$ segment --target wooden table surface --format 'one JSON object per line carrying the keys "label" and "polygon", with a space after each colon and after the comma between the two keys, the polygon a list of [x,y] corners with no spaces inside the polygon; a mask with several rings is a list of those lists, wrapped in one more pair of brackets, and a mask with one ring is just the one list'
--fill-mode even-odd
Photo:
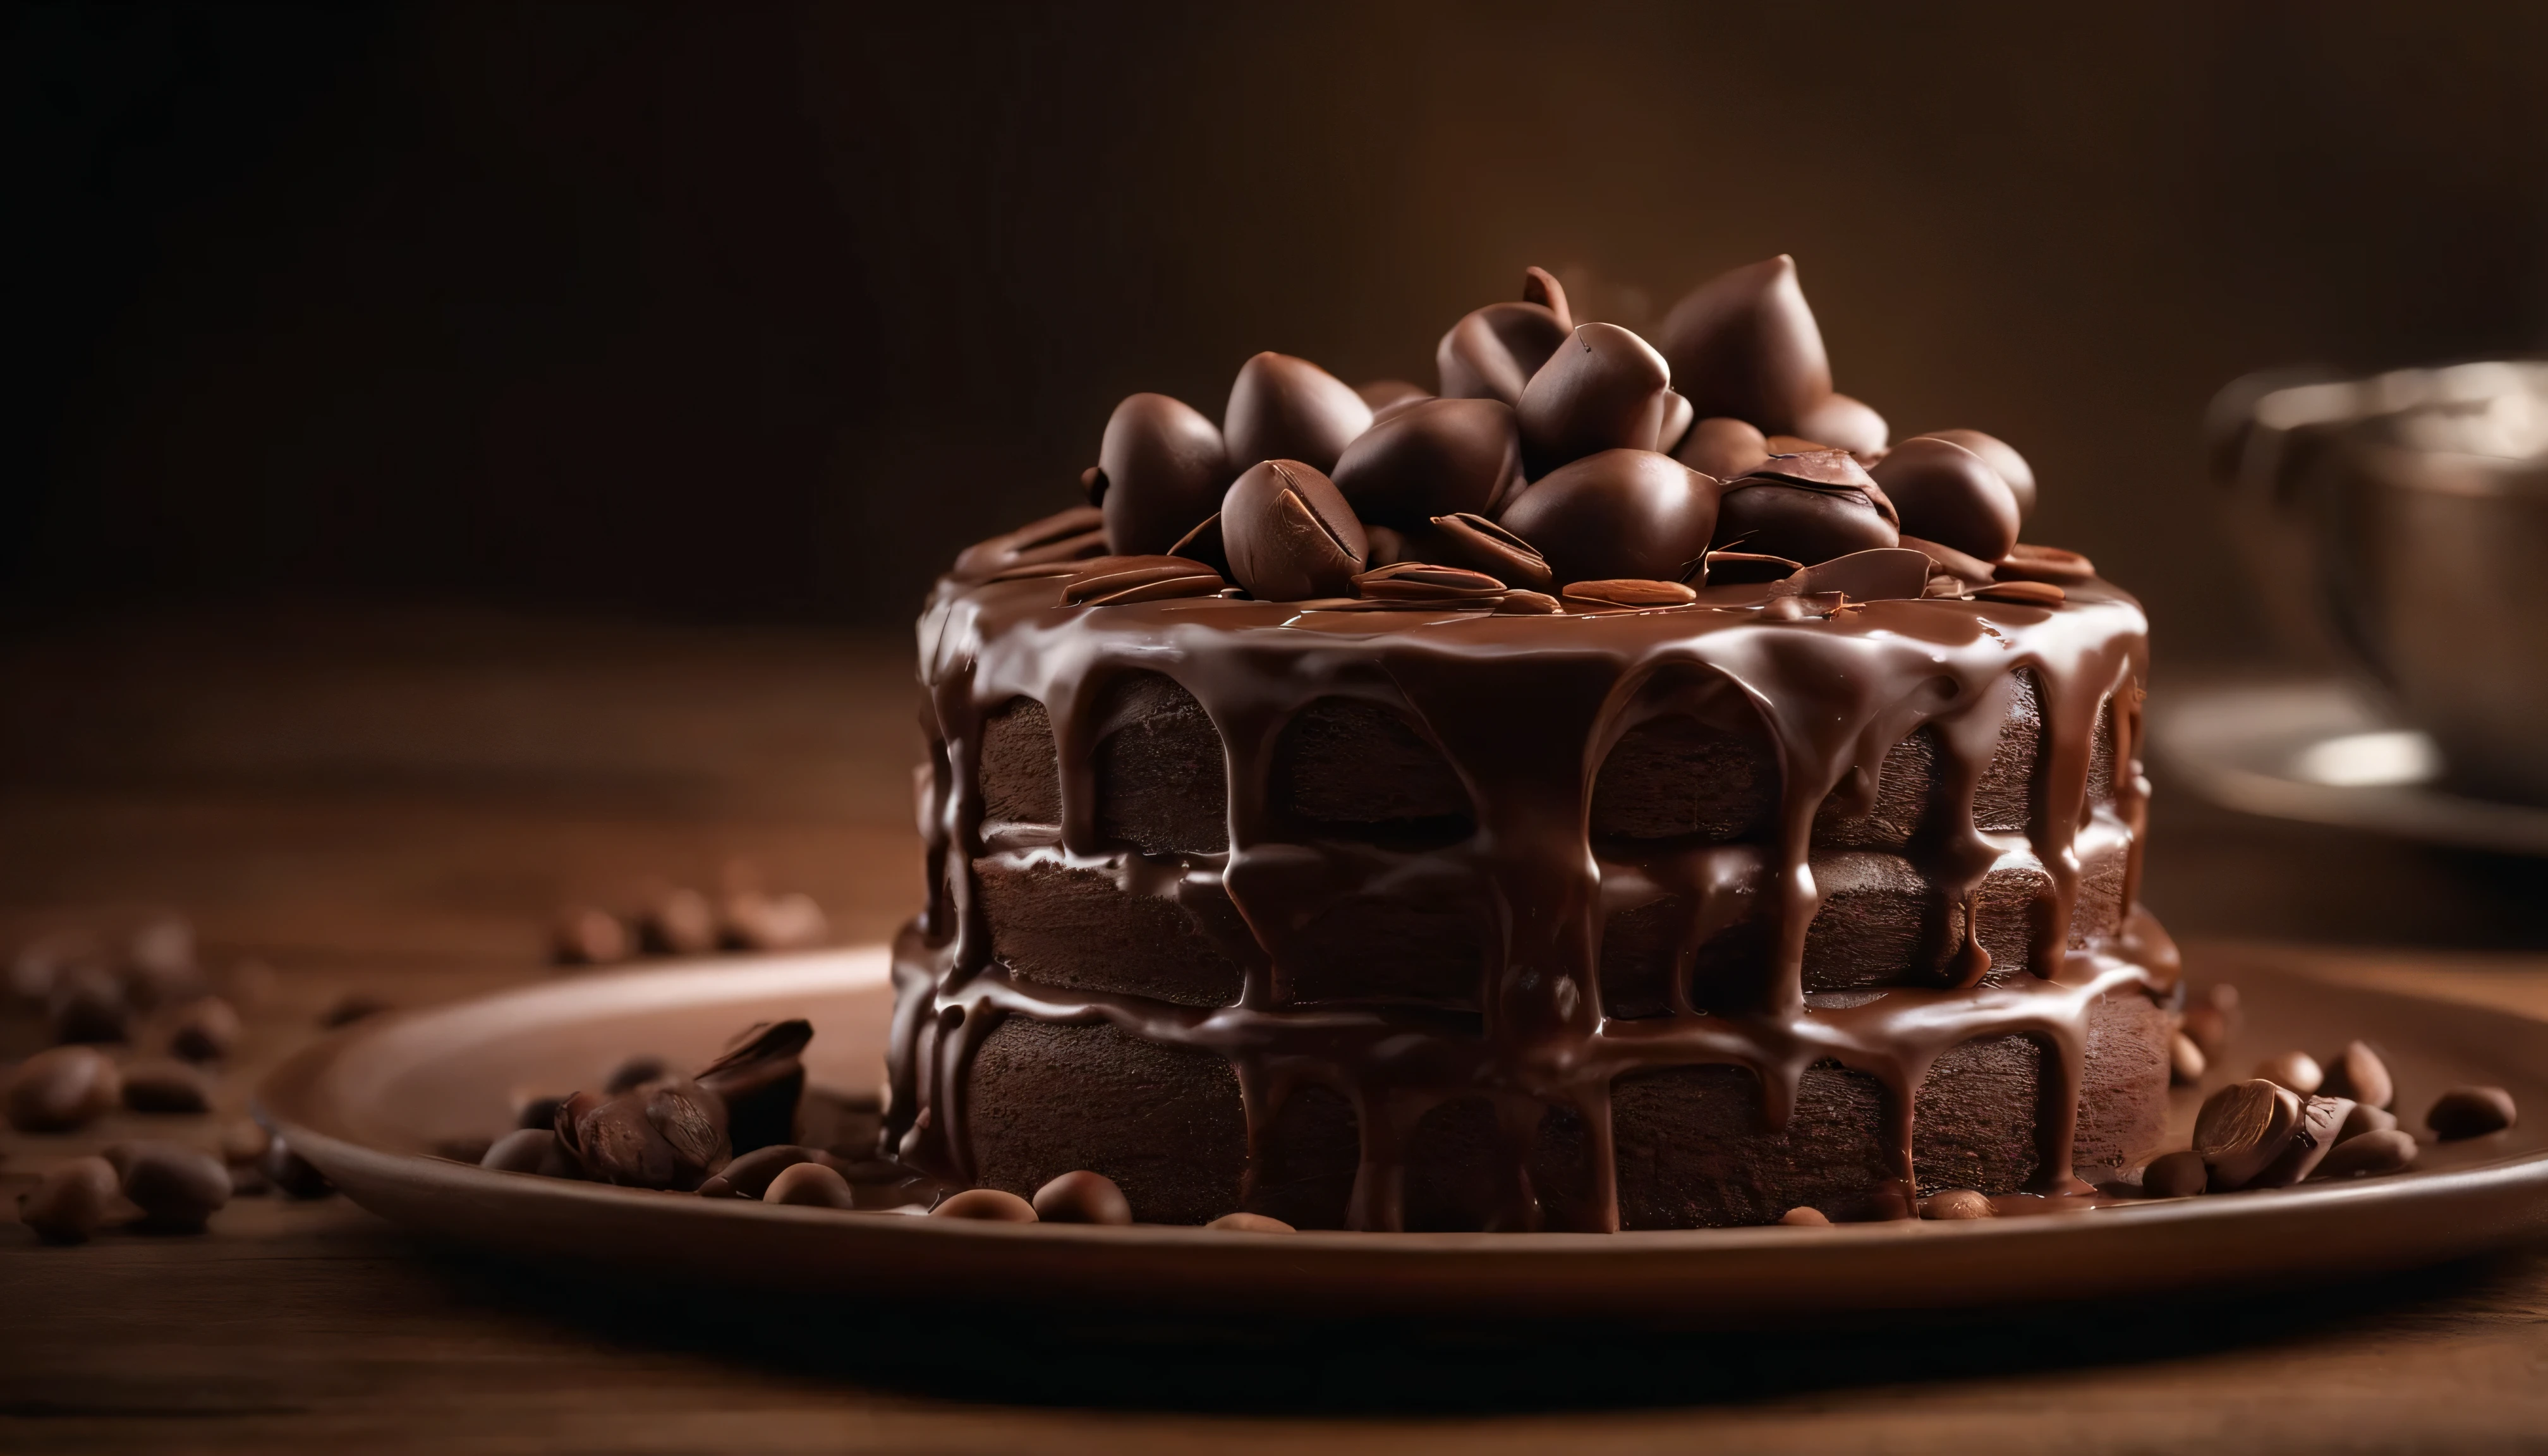
{"label": "wooden table surface", "polygon": [[[112,1233],[84,1247],[52,1248],[0,1222],[0,1450],[774,1451],[1532,1450],[2548,1450],[2548,1249],[2303,1292],[1775,1334],[1415,1328],[1110,1328],[982,1311],[809,1307],[597,1283],[420,1244],[342,1201],[238,1200],[197,1238]],[[0,948],[54,926],[112,927],[158,908],[190,915],[216,972],[251,956],[274,968],[221,1095],[238,1111],[258,1070],[313,1036],[321,1010],[351,991],[416,1006],[541,975],[546,917],[564,899],[627,903],[648,876],[702,883],[734,856],[825,903],[841,940],[884,937],[919,893],[906,768],[915,743],[905,636],[474,617],[268,612],[21,627],[0,643]],[[2548,1016],[2541,867],[2235,820],[2160,798],[2149,894],[2215,975],[2260,956]],[[0,1140],[0,1197],[63,1157],[135,1134],[212,1141],[219,1119],[118,1116],[80,1136]],[[39,1028],[22,1013],[0,1023],[0,1060],[34,1048]]]}

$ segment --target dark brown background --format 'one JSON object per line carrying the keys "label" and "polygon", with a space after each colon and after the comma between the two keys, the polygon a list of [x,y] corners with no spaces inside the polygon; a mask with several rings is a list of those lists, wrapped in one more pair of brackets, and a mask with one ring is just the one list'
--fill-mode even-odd
{"label": "dark brown background", "polygon": [[0,566],[18,609],[59,613],[145,595],[383,596],[896,622],[956,544],[1066,500],[1113,400],[1134,388],[1175,391],[1217,414],[1237,362],[1264,346],[1310,355],[1349,378],[1428,374],[1439,331],[1537,262],[1564,270],[1595,313],[1633,323],[1711,271],[1780,249],[1797,255],[1845,387],[1908,429],[1974,423],[2018,442],[2047,480],[2037,537],[2087,549],[2151,600],[2172,661],[2242,649],[2196,618],[2241,601],[2199,481],[2197,423],[2208,394],[2240,370],[2308,359],[2367,367],[2548,344],[2548,11],[2536,6],[2166,6],[2089,16],[1967,7],[1436,5],[1363,7],[22,8],[12,12],[16,390]]}

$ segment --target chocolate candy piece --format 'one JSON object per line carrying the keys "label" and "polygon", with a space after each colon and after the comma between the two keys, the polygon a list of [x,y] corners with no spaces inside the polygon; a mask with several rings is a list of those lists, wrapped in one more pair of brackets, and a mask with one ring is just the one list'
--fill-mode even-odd
{"label": "chocolate candy piece", "polygon": [[2021,518],[2014,494],[1982,458],[1957,444],[1933,438],[1913,438],[1893,448],[1870,472],[1898,511],[1902,530],[1994,563],[2015,545]]}
{"label": "chocolate candy piece", "polygon": [[1492,304],[1465,316],[1440,339],[1435,356],[1442,397],[1496,399],[1509,406],[1517,404],[1528,381],[1573,331],[1572,319],[1562,319],[1545,305],[1527,302]]}
{"label": "chocolate candy piece", "polygon": [[1927,437],[1945,440],[1971,451],[1985,461],[2009,488],[2018,504],[2022,520],[2031,515],[2037,500],[2037,481],[2031,467],[2021,454],[2002,440],[1978,430],[1957,428],[1924,432]]}
{"label": "chocolate candy piece", "polygon": [[1581,609],[1669,607],[1687,603],[1695,598],[1695,592],[1679,582],[1641,579],[1613,579],[1578,582],[1567,585],[1562,592],[1565,602],[1572,608]]}
{"label": "chocolate candy piece", "polygon": [[1698,419],[1687,430],[1675,456],[1690,467],[1721,481],[1731,481],[1750,473],[1767,461],[1771,453],[1762,431],[1744,420],[1722,416]]}
{"label": "chocolate candy piece", "polygon": [[1099,466],[1105,481],[1101,504],[1108,552],[1119,555],[1162,553],[1212,510],[1233,473],[1221,429],[1200,412],[1170,396],[1144,393],[1128,396],[1112,412],[1101,443]]}
{"label": "chocolate candy piece", "polygon": [[2395,1114],[2387,1110],[2358,1101],[2337,1132],[2337,1140],[2341,1142],[2368,1133],[2391,1131],[2398,1129],[2399,1122]]}
{"label": "chocolate candy piece", "polygon": [[121,1201],[120,1181],[115,1167],[102,1157],[88,1156],[72,1159],[49,1172],[21,1200],[20,1219],[46,1242],[63,1244],[84,1242],[109,1221]]}
{"label": "chocolate candy piece", "polygon": [[2222,1088],[2207,1099],[2199,1113],[2193,1137],[2193,1148],[2212,1170],[2211,1187],[2226,1191],[2242,1187],[2284,1154],[2302,1118],[2301,1099],[2297,1094],[2267,1079],[2250,1079]]}
{"label": "chocolate candy piece", "polygon": [[1723,415],[1748,420],[1769,432],[1798,432],[1808,410],[1831,393],[1831,372],[1819,331],[1798,284],[1792,257],[1782,255],[1721,274],[1680,301],[1664,321],[1657,338],[1676,386],[1702,417]]}
{"label": "chocolate candy piece", "polygon": [[113,1061],[90,1046],[76,1045],[55,1047],[30,1056],[11,1073],[5,1091],[5,1115],[11,1128],[24,1133],[69,1132],[83,1127],[115,1106],[120,1096],[120,1075]]}
{"label": "chocolate candy piece", "polygon": [[1538,592],[1553,586],[1551,571],[1544,557],[1530,544],[1484,515],[1466,512],[1432,518],[1431,554],[1445,563],[1473,569],[1510,586]]}
{"label": "chocolate candy piece", "polygon": [[203,1073],[187,1063],[172,1059],[138,1061],[123,1069],[122,1094],[124,1104],[133,1111],[156,1114],[200,1114],[210,1110],[212,1100],[210,1083]]}
{"label": "chocolate candy piece", "polygon": [[2326,1067],[2324,1087],[2329,1094],[2347,1097],[2376,1109],[2388,1109],[2393,1105],[2395,1096],[2394,1081],[2384,1062],[2373,1048],[2362,1041],[2356,1040],[2348,1044]]}
{"label": "chocolate candy piece", "polygon": [[1528,266],[1525,271],[1522,293],[1523,301],[1546,308],[1559,322],[1571,329],[1574,325],[1567,295],[1562,282],[1550,272],[1537,266]]}
{"label": "chocolate candy piece", "polygon": [[1922,1201],[1920,1211],[1922,1218],[1930,1220],[1961,1220],[1996,1218],[1996,1211],[1986,1196],[1975,1190],[1958,1189],[1942,1191]]}
{"label": "chocolate candy piece", "polygon": [[1819,1210],[1808,1206],[1800,1206],[1786,1211],[1778,1221],[1780,1225],[1790,1227],[1831,1227],[1831,1220]]}
{"label": "chocolate candy piece", "polygon": [[1558,614],[1563,608],[1557,598],[1540,592],[1517,589],[1509,592],[1497,603],[1497,614]]}
{"label": "chocolate candy piece", "polygon": [[1559,468],[1523,490],[1498,520],[1501,525],[1538,550],[1548,562],[1555,584],[1613,579],[1677,580],[1706,548],[1719,516],[1715,482],[1657,452],[1616,448],[1589,456]]}
{"label": "chocolate candy piece", "polygon": [[1235,581],[1260,600],[1294,600],[1345,594],[1367,559],[1367,539],[1355,513],[1327,477],[1312,465],[1295,459],[1274,459],[1254,464],[1229,489],[1221,505],[1224,541]]}
{"label": "chocolate candy piece", "polygon": [[2318,1092],[2324,1083],[2324,1074],[2319,1063],[2305,1052],[2295,1049],[2283,1052],[2260,1063],[2250,1075],[2267,1079],[2306,1097]]}
{"label": "chocolate candy piece", "polygon": [[1488,575],[1460,568],[1416,562],[1402,562],[1359,574],[1352,581],[1358,594],[1367,598],[1434,601],[1500,598],[1505,589],[1503,583]]}
{"label": "chocolate candy piece", "polygon": [[705,1197],[763,1198],[772,1183],[784,1169],[803,1163],[826,1161],[815,1149],[795,1144],[780,1143],[762,1147],[736,1157],[699,1186],[698,1193]]}
{"label": "chocolate candy piece", "polygon": [[[1372,424],[1372,409],[1348,386],[1308,360],[1262,351],[1244,363],[1234,383],[1225,414],[1224,432],[1230,464],[1243,469],[1263,460],[1303,460],[1321,472],[1334,470],[1343,449]],[[1188,526],[1204,512],[1189,513],[1183,524]]]}
{"label": "chocolate candy piece", "polygon": [[733,1047],[695,1075],[696,1084],[722,1104],[731,1148],[739,1153],[791,1140],[806,1080],[800,1054],[813,1036],[811,1024],[800,1017],[748,1029]]}
{"label": "chocolate candy piece", "polygon": [[1465,512],[1487,514],[1522,483],[1519,433],[1513,409],[1494,400],[1442,399],[1418,402],[1379,422],[1346,447],[1335,468],[1332,483],[1360,519],[1403,529],[1421,526],[1433,516]]}
{"label": "chocolate candy piece", "polygon": [[1194,561],[1210,568],[1216,574],[1226,579],[1228,575],[1228,562],[1222,532],[1220,513],[1217,509],[1170,548],[1168,555]]}
{"label": "chocolate candy piece", "polygon": [[2325,1180],[2378,1175],[2402,1170],[2413,1162],[2419,1149],[2412,1136],[2397,1130],[2374,1131],[2343,1140],[2326,1152],[2310,1175],[2313,1179]]}
{"label": "chocolate candy piece", "polygon": [[840,1172],[819,1162],[803,1161],[781,1168],[768,1183],[761,1197],[764,1203],[851,1210],[856,1207],[855,1196],[847,1180]]}
{"label": "chocolate candy piece", "polygon": [[114,1144],[104,1154],[120,1175],[122,1195],[141,1211],[144,1226],[162,1231],[186,1232],[202,1230],[211,1216],[229,1201],[231,1180],[226,1167],[209,1153],[172,1143],[146,1141]]}
{"label": "chocolate candy piece", "polygon": [[2202,1156],[2191,1150],[2179,1150],[2156,1157],[2143,1170],[2141,1185],[2144,1193],[2153,1197],[2185,1197],[2205,1192],[2209,1181],[2209,1170]]}
{"label": "chocolate candy piece", "polygon": [[1534,478],[1573,460],[1610,449],[1654,450],[1663,424],[1671,373],[1661,354],[1635,333],[1605,322],[1580,324],[1531,378],[1516,407],[1524,461]]}
{"label": "chocolate candy piece", "polygon": [[128,1041],[133,1013],[124,981],[103,966],[87,965],[72,968],[56,980],[47,1004],[50,1038],[55,1045]]}
{"label": "chocolate candy piece", "polygon": [[2510,1095],[2502,1088],[2487,1086],[2462,1086],[2449,1089],[2438,1097],[2426,1114],[2425,1124],[2442,1141],[2458,1140],[2505,1131],[2514,1125],[2518,1112]]}
{"label": "chocolate candy piece", "polygon": [[1818,455],[1775,455],[1749,475],[1728,483],[1719,501],[1711,543],[1725,548],[1782,557],[1810,565],[1863,550],[1897,547],[1900,532],[1879,506],[1875,495],[1849,478],[1865,475],[1844,452],[1825,452]]}
{"label": "chocolate candy piece", "polygon": [[1062,586],[1058,600],[1064,605],[1104,606],[1150,600],[1212,595],[1222,588],[1224,581],[1213,569],[1192,558],[1174,555],[1100,558],[1085,564],[1085,569]]}
{"label": "chocolate candy piece", "polygon": [[2287,1148],[2261,1173],[2249,1180],[2248,1187],[2286,1187],[2306,1179],[2339,1140],[2339,1131],[2355,1105],[2348,1098],[2309,1097],[2303,1099],[2300,1123],[2295,1127]]}
{"label": "chocolate candy piece", "polygon": [[1924,593],[1929,578],[1930,560],[1918,551],[1901,548],[1874,548],[1804,566],[1787,578],[1774,594],[1810,595],[1838,592],[1857,601],[1916,599]]}
{"label": "chocolate candy piece", "polygon": [[954,1194],[930,1210],[930,1216],[972,1221],[1022,1223],[1041,1222],[1036,1209],[1026,1200],[1008,1192],[984,1188],[976,1188]]}
{"label": "chocolate candy piece", "polygon": [[1292,1233],[1297,1231],[1294,1226],[1278,1219],[1246,1212],[1234,1212],[1213,1220],[1203,1227],[1210,1229],[1236,1232],[1277,1233]]}
{"label": "chocolate candy piece", "polygon": [[1434,398],[1420,386],[1404,380],[1385,379],[1354,386],[1355,392],[1374,412],[1376,420],[1379,412],[1395,406],[1410,405]]}
{"label": "chocolate candy piece", "polygon": [[2170,1079],[2173,1085],[2194,1085],[2200,1082],[2208,1066],[2208,1061],[2200,1047],[2192,1039],[2180,1031],[2172,1037],[2170,1051]]}
{"label": "chocolate candy piece", "polygon": [[558,1111],[555,1130],[564,1148],[591,1178],[619,1185],[661,1189],[692,1189],[729,1157],[724,1107],[716,1097],[692,1083],[672,1082],[607,1099],[586,1092],[569,1099]]}
{"label": "chocolate candy piece", "polygon": [[1658,431],[1656,449],[1666,454],[1674,453],[1685,437],[1695,418],[1695,411],[1684,397],[1668,389],[1665,395],[1665,408],[1663,421]]}
{"label": "chocolate candy piece", "polygon": [[1040,1187],[1032,1200],[1032,1209],[1042,1222],[1118,1226],[1133,1224],[1133,1211],[1117,1183],[1101,1174],[1088,1170],[1075,1170],[1058,1176]]}
{"label": "chocolate candy piece", "polygon": [[1866,458],[1883,452],[1887,438],[1887,423],[1875,410],[1849,396],[1832,393],[1806,408],[1797,419],[1796,432],[1808,439]]}

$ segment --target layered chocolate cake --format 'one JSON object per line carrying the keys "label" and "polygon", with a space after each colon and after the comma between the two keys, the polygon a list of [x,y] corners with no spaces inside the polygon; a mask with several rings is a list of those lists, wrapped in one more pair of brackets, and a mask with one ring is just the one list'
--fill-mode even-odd
{"label": "layered chocolate cake", "polygon": [[1137,394],[1117,409],[1084,485],[1091,502],[966,550],[935,591],[918,629],[933,759],[919,783],[931,899],[900,940],[886,1148],[941,1181],[1025,1194],[1074,1168],[1113,1178],[1143,1222],[1200,1223],[1242,1210],[1310,1228],[1605,1230],[1909,1216],[1934,1191],[2062,1195],[2109,1176],[2163,1138],[2175,956],[2135,899],[2145,789],[2138,766],[2144,616],[2076,554],[2017,542],[2036,483],[2016,451],[1973,430],[1889,439],[1876,411],[1834,391],[1819,335],[1785,257],[1717,277],[1678,305],[1649,341],[1613,324],[1575,321],[1557,280],[1531,269],[1522,300],[1478,309],[1440,340],[1438,396],[1402,383],[1350,387],[1304,360],[1263,353],[1245,363],[1219,423],[1172,398]]}

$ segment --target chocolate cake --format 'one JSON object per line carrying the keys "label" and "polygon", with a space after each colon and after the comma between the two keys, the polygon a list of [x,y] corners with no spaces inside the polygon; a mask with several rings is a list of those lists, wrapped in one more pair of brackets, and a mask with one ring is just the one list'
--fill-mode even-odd
{"label": "chocolate cake", "polygon": [[1351,388],[1304,360],[1260,353],[1241,370],[1221,423],[1170,398],[1137,394],[1114,412],[1080,506],[966,550],[938,585],[918,627],[932,760],[918,781],[931,897],[898,944],[886,1150],[936,1179],[1025,1194],[1074,1168],[1113,1178],[1143,1222],[1197,1224],[1242,1210],[1307,1228],[1592,1231],[1771,1223],[1801,1207],[1839,1221],[1907,1216],[1933,1191],[2060,1195],[2109,1177],[2163,1137],[2175,956],[2135,898],[2146,787],[2139,767],[2144,615],[2076,554],[2017,542],[2036,483],[2014,449],[1971,430],[1889,440],[1874,410],[1838,393],[1788,258],[1720,276],[1675,308],[1656,339],[1573,318],[1557,280],[1531,269],[1522,300],[1478,309],[1441,339],[1438,397],[1402,383]]}

